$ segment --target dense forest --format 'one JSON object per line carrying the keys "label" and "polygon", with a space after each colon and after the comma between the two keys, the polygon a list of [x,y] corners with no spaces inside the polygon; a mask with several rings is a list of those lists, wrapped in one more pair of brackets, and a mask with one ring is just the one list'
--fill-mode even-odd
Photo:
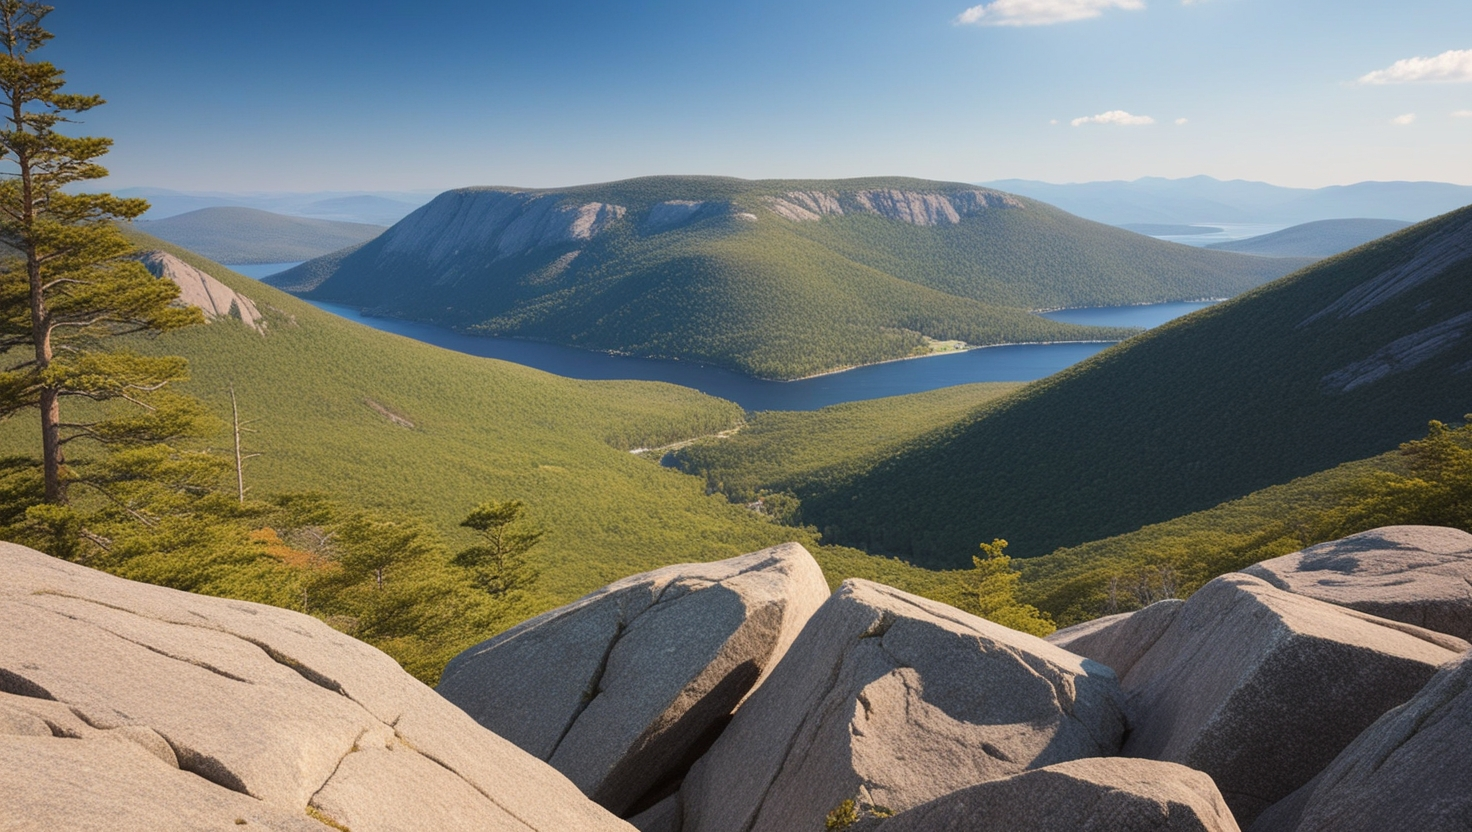
{"label": "dense forest", "polygon": [[[939,567],[963,565],[976,541],[998,536],[1011,540],[1014,554],[1027,557],[1168,520],[1276,484],[1389,449],[1420,434],[1428,419],[1457,420],[1468,408],[1466,373],[1472,362],[1472,261],[1464,246],[1472,208],[1416,226],[1135,338],[913,440],[894,454],[842,479],[787,483],[802,503],[803,520],[820,528],[828,540]],[[706,475],[735,481],[721,471]]]}

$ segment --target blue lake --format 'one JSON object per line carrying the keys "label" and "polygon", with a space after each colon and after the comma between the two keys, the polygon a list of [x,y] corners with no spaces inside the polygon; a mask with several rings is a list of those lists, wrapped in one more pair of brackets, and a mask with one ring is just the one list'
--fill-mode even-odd
{"label": "blue lake", "polygon": [[[581,379],[632,379],[670,382],[736,402],[748,410],[810,410],[840,403],[920,392],[961,384],[992,381],[1030,381],[1043,378],[1091,356],[1110,345],[1102,343],[1070,343],[1000,346],[867,366],[813,378],[787,382],[757,380],[726,370],[685,361],[619,356],[511,338],[492,338],[464,335],[437,326],[389,318],[372,317],[340,304],[313,302],[317,308],[377,329],[467,354],[504,360],[563,376]],[[1211,304],[1207,303],[1174,303],[1142,306],[1063,310],[1046,314],[1053,319],[1079,323],[1151,327]]]}

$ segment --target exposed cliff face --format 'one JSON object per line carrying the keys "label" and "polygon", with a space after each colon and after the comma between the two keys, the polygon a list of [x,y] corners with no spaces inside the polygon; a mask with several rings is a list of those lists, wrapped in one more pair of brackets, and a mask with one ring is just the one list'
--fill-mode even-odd
{"label": "exposed cliff face", "polygon": [[824,216],[851,214],[874,214],[889,219],[919,226],[954,225],[966,217],[975,215],[989,209],[1022,207],[1021,201],[1010,195],[988,190],[975,190],[952,193],[926,193],[893,189],[873,189],[844,194],[815,191],[792,191],[781,197],[770,197],[766,199],[768,208],[783,218],[794,221],[815,221]]}
{"label": "exposed cliff face", "polygon": [[207,320],[233,316],[264,335],[266,322],[254,303],[214,278],[172,255],[162,251],[150,251],[139,254],[138,259],[154,276],[170,280],[180,287],[180,302],[202,309]]}
{"label": "exposed cliff face", "polygon": [[433,265],[445,263],[468,251],[485,252],[493,260],[508,258],[555,245],[584,242],[598,235],[626,213],[625,207],[597,202],[569,203],[561,195],[493,190],[461,190],[447,192],[410,215],[383,235],[382,257],[411,255]]}

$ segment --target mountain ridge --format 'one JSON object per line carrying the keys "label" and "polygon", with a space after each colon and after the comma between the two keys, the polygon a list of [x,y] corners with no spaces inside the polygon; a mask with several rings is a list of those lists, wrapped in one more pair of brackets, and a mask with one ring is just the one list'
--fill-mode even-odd
{"label": "mountain ridge", "polygon": [[929,341],[960,340],[972,345],[1063,340],[1115,340],[1129,332],[1062,325],[1032,315],[1038,308],[1164,301],[1234,294],[1301,265],[1299,261],[1243,257],[1164,243],[1070,217],[1042,204],[972,185],[899,178],[749,181],[723,177],[650,177],[594,185],[538,190],[486,187],[447,191],[372,242],[304,264],[269,280],[306,297],[493,335],[513,335],[596,349],[708,362],[762,377],[787,379],[922,353]]}

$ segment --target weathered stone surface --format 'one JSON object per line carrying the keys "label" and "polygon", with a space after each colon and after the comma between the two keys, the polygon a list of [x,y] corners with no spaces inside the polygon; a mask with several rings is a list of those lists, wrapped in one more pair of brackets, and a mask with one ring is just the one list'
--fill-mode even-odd
{"label": "weathered stone surface", "polygon": [[149,251],[137,254],[137,259],[156,277],[169,280],[180,286],[179,302],[200,308],[207,320],[234,316],[256,331],[264,334],[267,323],[252,300],[238,293],[210,275],[164,251]]}
{"label": "weathered stone surface", "polygon": [[874,827],[885,832],[972,832],[976,830],[1005,830],[1009,832],[1236,832],[1239,828],[1209,776],[1178,764],[1122,758],[1091,758],[1062,763],[960,790],[900,814]]}
{"label": "weathered stone surface", "polygon": [[662,800],[653,807],[628,820],[640,832],[682,832],[682,820],[681,807],[677,793]]}
{"label": "weathered stone surface", "polygon": [[1254,577],[1234,573],[1209,582],[1185,604],[1166,631],[1124,677],[1123,685],[1130,697],[1131,733],[1123,751],[1128,755],[1178,762],[1210,774],[1240,823],[1250,823],[1266,808],[1309,780],[1382,713],[1410,698],[1447,662],[1469,647],[1460,639],[1283,592]]}
{"label": "weathered stone surface", "polygon": [[[21,711],[46,723],[52,738],[0,735],[0,745],[17,742],[62,742],[59,760],[88,755],[93,747],[126,747],[174,774],[157,786],[160,795],[217,794],[199,807],[230,806],[236,797],[297,819],[311,806],[358,832],[379,829],[444,828],[626,830],[631,828],[586,799],[563,776],[486,730],[403,671],[389,657],[306,616],[261,605],[199,596],[127,581],[0,542],[0,633],[0,712]],[[80,807],[132,801],[140,821],[112,828],[166,828],[177,817],[129,789],[134,771],[80,781],[40,768],[18,773],[25,786],[0,790],[0,816],[29,818],[30,804],[16,796],[39,790],[53,796],[37,806],[65,805],[70,794]],[[409,817],[434,818],[440,826],[406,822]],[[169,767],[160,742],[174,755],[179,769]],[[138,773],[139,789],[158,779]],[[157,823],[141,820],[157,808]],[[98,768],[117,767],[100,756]],[[389,813],[387,794],[399,801]]]}
{"label": "weathered stone surface", "polygon": [[1046,637],[1047,641],[1067,650],[1111,667],[1122,679],[1165,631],[1178,613],[1184,602],[1178,599],[1169,599],[1155,603],[1141,610],[1104,617],[1059,630]]}
{"label": "weathered stone surface", "polygon": [[438,691],[486,727],[561,770],[590,797],[617,813],[624,813],[663,782],[679,777],[756,683],[776,662],[829,592],[819,566],[799,544],[788,544],[724,561],[673,566],[621,580],[563,608],[546,613],[460,654],[446,666]]}
{"label": "weathered stone surface", "polygon": [[1449,832],[1472,829],[1472,653],[1446,666],[1407,703],[1385,714],[1351,743],[1313,782],[1289,799],[1295,804],[1280,812],[1277,806],[1252,828],[1253,832],[1371,832],[1399,829],[1421,832]]}
{"label": "weathered stone surface", "polygon": [[1472,640],[1472,535],[1458,529],[1430,526],[1391,526],[1371,530],[1250,566],[1241,571],[1263,579],[1277,588],[1368,613]]}
{"label": "weathered stone surface", "polygon": [[1112,670],[1042,641],[940,604],[866,581],[849,580],[816,613],[766,683],[747,700],[715,745],[692,769],[680,790],[685,832],[822,830],[827,813],[847,798],[902,811],[966,786],[1073,759],[1116,753],[1124,730],[1121,696]]}
{"label": "weathered stone surface", "polygon": [[328,832],[328,827],[308,817],[303,808],[295,811],[220,787],[197,776],[166,765],[137,744],[99,738],[61,738],[49,736],[0,736],[0,828],[11,830],[146,830],[162,832],[192,832],[203,829],[264,829],[276,832]]}

